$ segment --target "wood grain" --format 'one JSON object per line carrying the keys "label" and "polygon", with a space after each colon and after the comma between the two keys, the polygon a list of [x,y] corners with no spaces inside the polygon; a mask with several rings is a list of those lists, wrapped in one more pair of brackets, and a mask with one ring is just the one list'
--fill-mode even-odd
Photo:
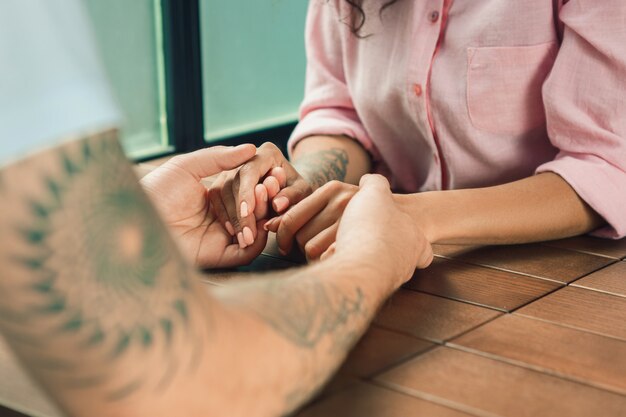
{"label": "wood grain", "polygon": [[583,288],[591,289],[625,297],[626,297],[626,262],[618,262],[591,274],[576,281],[571,285]]}
{"label": "wood grain", "polygon": [[467,417],[471,415],[424,400],[365,383],[359,383],[357,386],[319,402],[297,414],[297,417]]}
{"label": "wood grain", "polygon": [[417,271],[413,278],[404,287],[457,300],[473,303],[509,312],[538,298],[562,286],[562,284],[508,272],[445,259],[435,259],[432,265],[425,270]]}
{"label": "wood grain", "polygon": [[605,239],[588,236],[579,236],[571,238],[553,241],[545,242],[544,245],[567,249],[618,259],[626,258],[626,238],[618,240]]}
{"label": "wood grain", "polygon": [[368,331],[355,347],[349,355],[340,372],[359,377],[370,377],[388,368],[422,352],[435,345],[432,343],[403,334],[373,326]]}
{"label": "wood grain", "polygon": [[450,342],[451,346],[458,346],[475,351],[487,353],[496,357],[525,364],[548,373],[552,373],[583,382],[624,395],[626,395],[626,342],[619,340],[524,317],[512,315],[505,315]]}
{"label": "wood grain", "polygon": [[626,340],[626,298],[590,290],[570,286],[559,290],[545,297],[526,306],[514,313],[520,315],[534,317],[551,322],[597,333],[603,335],[620,339]]}
{"label": "wood grain", "polygon": [[409,290],[401,289],[387,302],[375,320],[376,323],[384,327],[438,343],[441,343],[492,319],[501,314],[497,311],[422,293]]}
{"label": "wood grain", "polygon": [[498,268],[504,270],[523,274],[539,278],[548,279],[563,283],[568,283],[608,265],[615,261],[607,258],[569,250],[545,246],[538,244],[531,245],[518,245],[485,247],[464,252],[454,257],[465,262]]}
{"label": "wood grain", "polygon": [[445,347],[439,347],[377,377],[376,381],[396,390],[445,404],[450,404],[455,408],[481,415],[493,415],[513,417],[588,417],[593,416],[614,417],[626,415],[626,397],[522,367],[496,360]]}

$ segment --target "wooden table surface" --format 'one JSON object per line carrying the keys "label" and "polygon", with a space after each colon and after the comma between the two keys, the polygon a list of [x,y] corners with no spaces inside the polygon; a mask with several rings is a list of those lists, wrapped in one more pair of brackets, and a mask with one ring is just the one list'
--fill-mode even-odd
{"label": "wooden table surface", "polygon": [[[369,330],[322,393],[298,413],[297,417],[405,417],[518,416],[565,417],[626,416],[626,240],[610,241],[586,236],[541,244],[495,247],[436,246],[436,260],[431,267],[418,273],[385,304]],[[60,415],[15,363],[14,359],[0,340],[0,403],[34,416],[56,417]],[[302,263],[302,259],[280,257],[271,245],[250,267],[242,268],[243,272],[289,268]],[[228,285],[233,273],[207,275],[206,285]],[[0,416],[15,417],[23,415],[0,406]]]}
{"label": "wooden table surface", "polygon": [[[320,395],[298,413],[298,417],[516,416],[603,416],[626,416],[626,259],[626,240],[612,242],[587,236],[542,244],[496,247],[436,246],[436,260],[430,268],[419,272],[385,304],[367,333],[352,352],[347,361]],[[48,417],[58,415],[18,372],[14,365],[6,366],[11,357],[6,351],[0,354],[0,369],[11,383],[0,383],[0,401],[33,415]],[[270,244],[263,255],[243,272],[290,268],[302,263],[300,259],[280,257]],[[222,273],[206,276],[206,285],[229,285],[234,273]],[[18,398],[6,398],[12,386]]]}

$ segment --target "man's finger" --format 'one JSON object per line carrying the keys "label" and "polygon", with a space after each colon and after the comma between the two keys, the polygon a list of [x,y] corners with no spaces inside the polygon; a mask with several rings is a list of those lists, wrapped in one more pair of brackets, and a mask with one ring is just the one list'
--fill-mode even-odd
{"label": "man's finger", "polygon": [[361,188],[365,187],[369,188],[370,187],[383,188],[390,191],[390,185],[387,179],[381,175],[377,174],[367,174],[360,178],[359,187]]}
{"label": "man's finger", "polygon": [[217,146],[203,149],[193,152],[176,156],[169,161],[168,163],[178,166],[193,175],[197,180],[214,175],[223,171],[233,169],[243,164],[255,156],[256,148],[251,144],[245,144],[234,147]]}
{"label": "man's finger", "polygon": [[338,228],[338,223],[336,223],[331,226],[323,230],[318,234],[306,242],[304,246],[304,252],[308,260],[316,260],[320,258],[336,240],[336,235]]}

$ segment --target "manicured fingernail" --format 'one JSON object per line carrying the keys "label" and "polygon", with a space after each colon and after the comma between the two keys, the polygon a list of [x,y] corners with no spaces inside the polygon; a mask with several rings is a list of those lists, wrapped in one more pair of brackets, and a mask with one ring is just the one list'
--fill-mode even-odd
{"label": "manicured fingernail", "polygon": [[281,212],[287,208],[289,204],[289,201],[287,197],[280,197],[274,200],[274,207],[277,212]]}
{"label": "manicured fingernail", "polygon": [[237,234],[237,238],[240,248],[243,249],[246,247],[243,234],[244,233],[240,232]]}
{"label": "manicured fingernail", "polygon": [[263,228],[265,231],[269,231],[269,228],[268,223],[270,222],[266,222],[263,226]]}
{"label": "manicured fingernail", "polygon": [[241,204],[241,206],[240,213],[242,218],[244,218],[248,216],[248,206],[247,202],[243,201]]}
{"label": "manicured fingernail", "polygon": [[243,231],[243,235],[245,243],[248,245],[252,245],[254,242],[254,237],[252,231],[249,227],[244,227]]}
{"label": "manicured fingernail", "polygon": [[228,232],[231,236],[235,236],[236,234],[236,232],[234,228],[230,222],[228,220],[225,224],[225,227]]}

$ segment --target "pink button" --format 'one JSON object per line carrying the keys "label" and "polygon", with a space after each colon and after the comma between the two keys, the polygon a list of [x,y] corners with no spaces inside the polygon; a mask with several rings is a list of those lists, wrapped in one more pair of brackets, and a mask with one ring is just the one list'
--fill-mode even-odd
{"label": "pink button", "polygon": [[432,11],[429,16],[429,20],[434,23],[435,22],[439,19],[439,12],[435,10],[436,11]]}
{"label": "pink button", "polygon": [[422,95],[423,90],[421,84],[417,84],[417,83],[413,85],[413,90],[415,95],[419,97],[420,96]]}

